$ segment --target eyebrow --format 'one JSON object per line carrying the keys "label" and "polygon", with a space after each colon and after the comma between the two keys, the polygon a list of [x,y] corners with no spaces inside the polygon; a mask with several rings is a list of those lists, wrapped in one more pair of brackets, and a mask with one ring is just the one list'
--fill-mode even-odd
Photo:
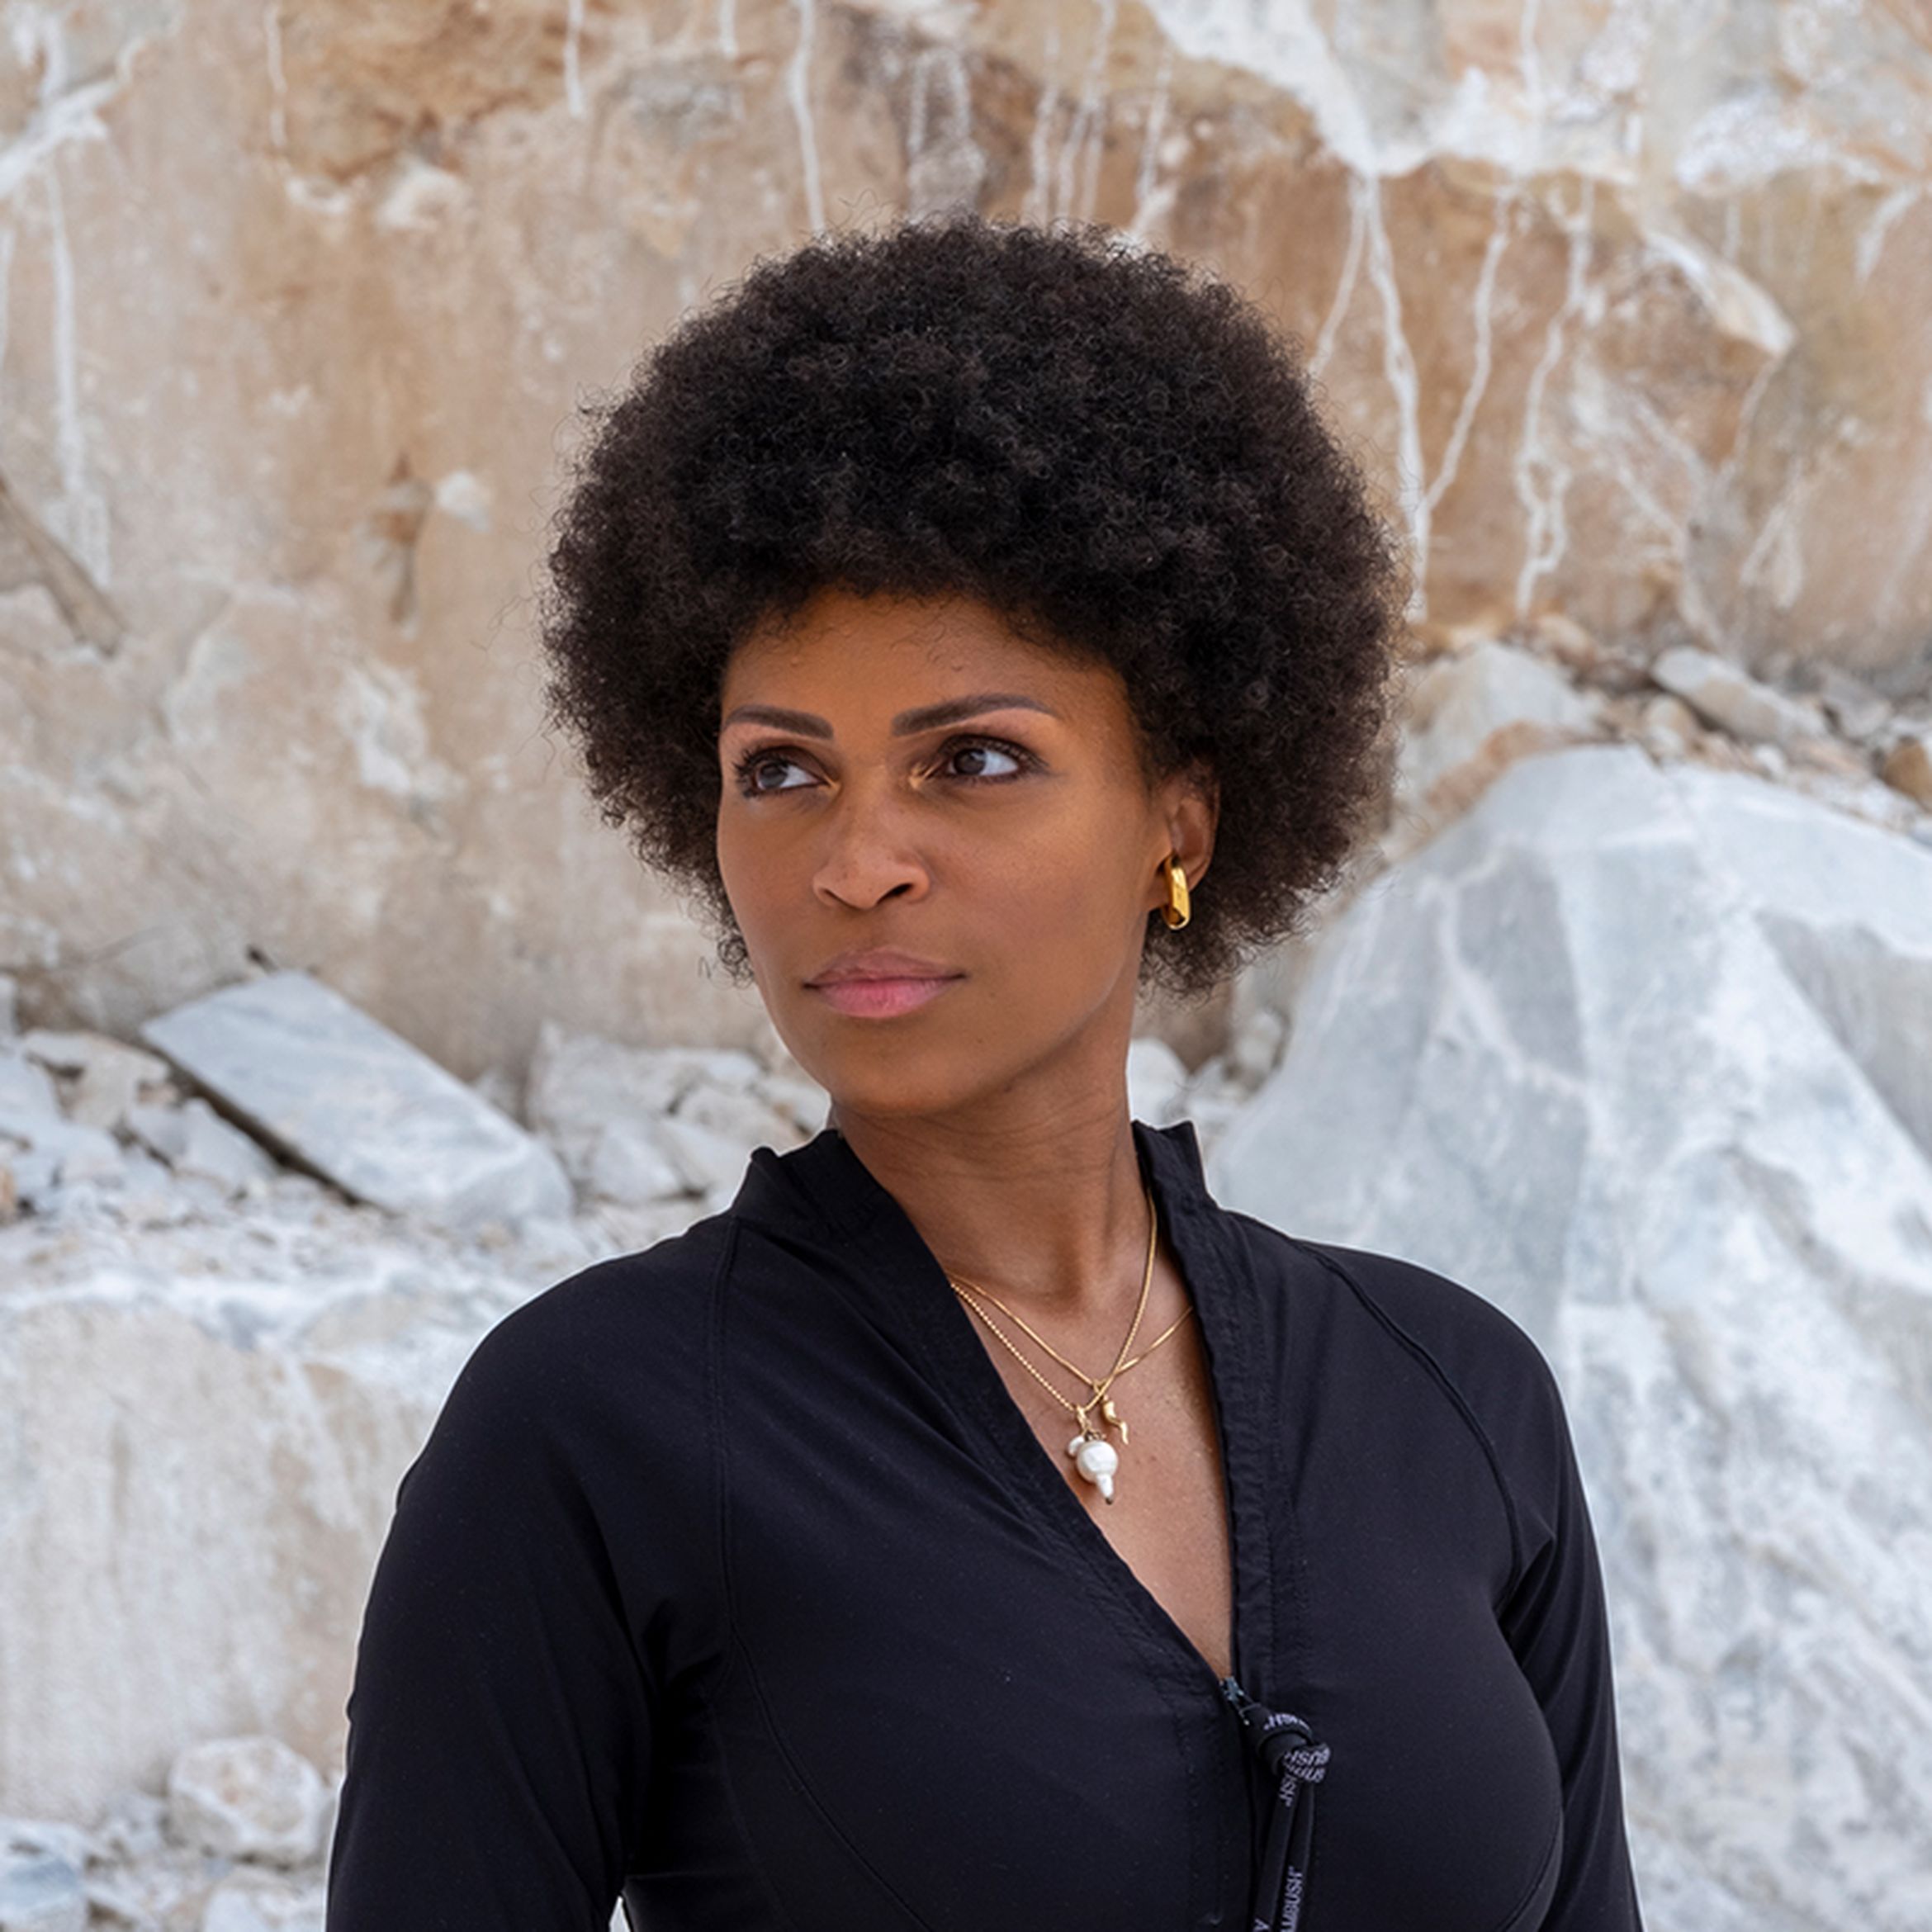
{"label": "eyebrow", "polygon": [[[996,709],[1023,708],[1058,717],[1049,705],[1023,693],[987,693],[963,697],[900,713],[891,720],[892,735],[897,736],[914,735]],[[737,722],[760,723],[804,736],[830,740],[835,736],[829,722],[815,714],[768,705],[746,704],[736,707],[721,721],[720,732]]]}

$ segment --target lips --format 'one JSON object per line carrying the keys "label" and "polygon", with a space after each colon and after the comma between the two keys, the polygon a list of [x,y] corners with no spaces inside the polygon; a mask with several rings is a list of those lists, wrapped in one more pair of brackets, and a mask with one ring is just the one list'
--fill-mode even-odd
{"label": "lips", "polygon": [[926,1005],[965,977],[940,963],[892,950],[881,949],[838,955],[805,983],[836,1011],[855,1017],[886,1018],[908,1013]]}

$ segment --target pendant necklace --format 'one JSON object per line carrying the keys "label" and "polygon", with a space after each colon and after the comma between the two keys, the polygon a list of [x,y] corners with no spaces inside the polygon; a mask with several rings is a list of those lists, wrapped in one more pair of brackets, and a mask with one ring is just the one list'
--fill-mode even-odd
{"label": "pendant necklace", "polygon": [[[949,1273],[947,1278],[961,1300],[1040,1385],[1076,1419],[1079,1429],[1066,1448],[1079,1474],[1097,1488],[1105,1503],[1115,1500],[1115,1478],[1120,1466],[1120,1451],[1106,1437],[1109,1428],[1118,1430],[1121,1448],[1129,1443],[1129,1430],[1110,1393],[1114,1380],[1154,1352],[1192,1314],[1191,1305],[1158,1338],[1138,1355],[1129,1355],[1148,1300],[1158,1238],[1158,1217],[1151,1187],[1145,1190],[1149,1219],[1148,1245],[1139,1295],[1132,1322],[1110,1369],[1096,1379],[1068,1361],[1011,1309],[982,1286]],[[1085,1383],[1091,1392],[1085,1401],[1075,1402],[1059,1392],[994,1320],[983,1303],[990,1303],[1035,1342],[1055,1361]]]}

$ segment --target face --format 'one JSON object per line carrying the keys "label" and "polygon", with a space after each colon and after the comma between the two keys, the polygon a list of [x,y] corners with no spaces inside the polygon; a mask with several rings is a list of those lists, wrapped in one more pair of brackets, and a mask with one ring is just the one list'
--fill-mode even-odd
{"label": "face", "polygon": [[1148,913],[1166,902],[1165,859],[1178,850],[1191,885],[1205,867],[1213,817],[1200,787],[1180,777],[1148,784],[1123,680],[1111,667],[1052,651],[1016,634],[995,610],[973,599],[919,600],[826,590],[785,625],[758,631],[734,653],[722,684],[717,852],[722,878],[762,997],[781,1038],[844,1115],[945,1115],[1039,1095],[1057,1106],[1119,1091]]}

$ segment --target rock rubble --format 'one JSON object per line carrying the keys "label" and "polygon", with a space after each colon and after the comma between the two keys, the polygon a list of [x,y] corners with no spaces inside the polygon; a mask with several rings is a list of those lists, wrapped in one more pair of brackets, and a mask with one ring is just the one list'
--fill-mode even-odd
{"label": "rock rubble", "polygon": [[[1134,1042],[1128,1086],[1137,1118],[1194,1121],[1223,1197],[1289,1228],[1431,1257],[1513,1311],[1545,1342],[1566,1382],[1619,1613],[1632,1813],[1668,1932],[1746,1923],[1743,1900],[1773,1898],[1795,1925],[1856,1891],[1875,1932],[1918,1924],[1910,1872],[1932,1858],[1909,1830],[1787,1870],[1776,1846],[1840,1802],[1831,1764],[1797,1769],[1743,1828],[1735,1807],[1759,1758],[1829,1721],[1814,1680],[1830,1632],[1833,1696],[1919,1782],[1932,1687],[1903,1632],[1925,1618],[1901,1554],[1932,1545],[1916,1470],[1932,1453],[1923,1380],[1932,1138],[1932,850],[1923,776],[1931,721],[1836,670],[1775,684],[1684,646],[1645,664],[1550,619],[1511,632],[1421,637],[1385,830],[1313,936],[1243,978],[1220,1047],[1193,1068],[1153,1035]],[[354,1630],[398,1479],[476,1339],[530,1294],[594,1260],[651,1244],[727,1203],[753,1146],[795,1147],[824,1125],[826,1101],[767,1026],[748,1048],[644,1047],[545,1023],[526,1077],[461,1082],[317,981],[278,972],[203,997],[141,1027],[141,1043],[17,1023],[13,988],[0,980],[0,1407],[32,1480],[0,1521],[0,1672],[32,1693],[0,1708],[0,1793],[16,1811],[0,1861],[0,1930],[111,1925],[152,1932],[242,1932],[320,1925],[322,1846]],[[1892,1816],[1887,1773],[1865,1769],[1871,1804]],[[89,1579],[88,1617],[65,1615],[76,1576]]]}
{"label": "rock rubble", "polygon": [[567,1215],[570,1189],[554,1155],[513,1120],[422,1053],[310,974],[291,970],[268,973],[192,1001],[144,1024],[142,1037],[271,1146],[280,1147],[356,1197],[457,1227]]}
{"label": "rock rubble", "polygon": [[1656,762],[1752,773],[1873,824],[1932,845],[1932,699],[1897,703],[1841,666],[1799,662],[1791,666],[1788,687],[1698,646],[1674,645],[1647,659],[1596,641],[1573,621],[1548,617],[1496,636],[1478,629],[1423,627],[1402,689],[1402,723],[1389,822],[1378,857],[1390,863],[1413,850],[1471,809],[1486,787],[1518,760],[1574,742],[1640,745]]}
{"label": "rock rubble", "polygon": [[206,1740],[183,1751],[168,1770],[165,1796],[130,1788],[116,1793],[88,1828],[19,1820],[0,1820],[0,1932],[83,1932],[89,1926],[130,1932],[323,1932],[327,1835],[332,1827],[335,1790],[313,1765],[272,1737],[247,1736]]}

